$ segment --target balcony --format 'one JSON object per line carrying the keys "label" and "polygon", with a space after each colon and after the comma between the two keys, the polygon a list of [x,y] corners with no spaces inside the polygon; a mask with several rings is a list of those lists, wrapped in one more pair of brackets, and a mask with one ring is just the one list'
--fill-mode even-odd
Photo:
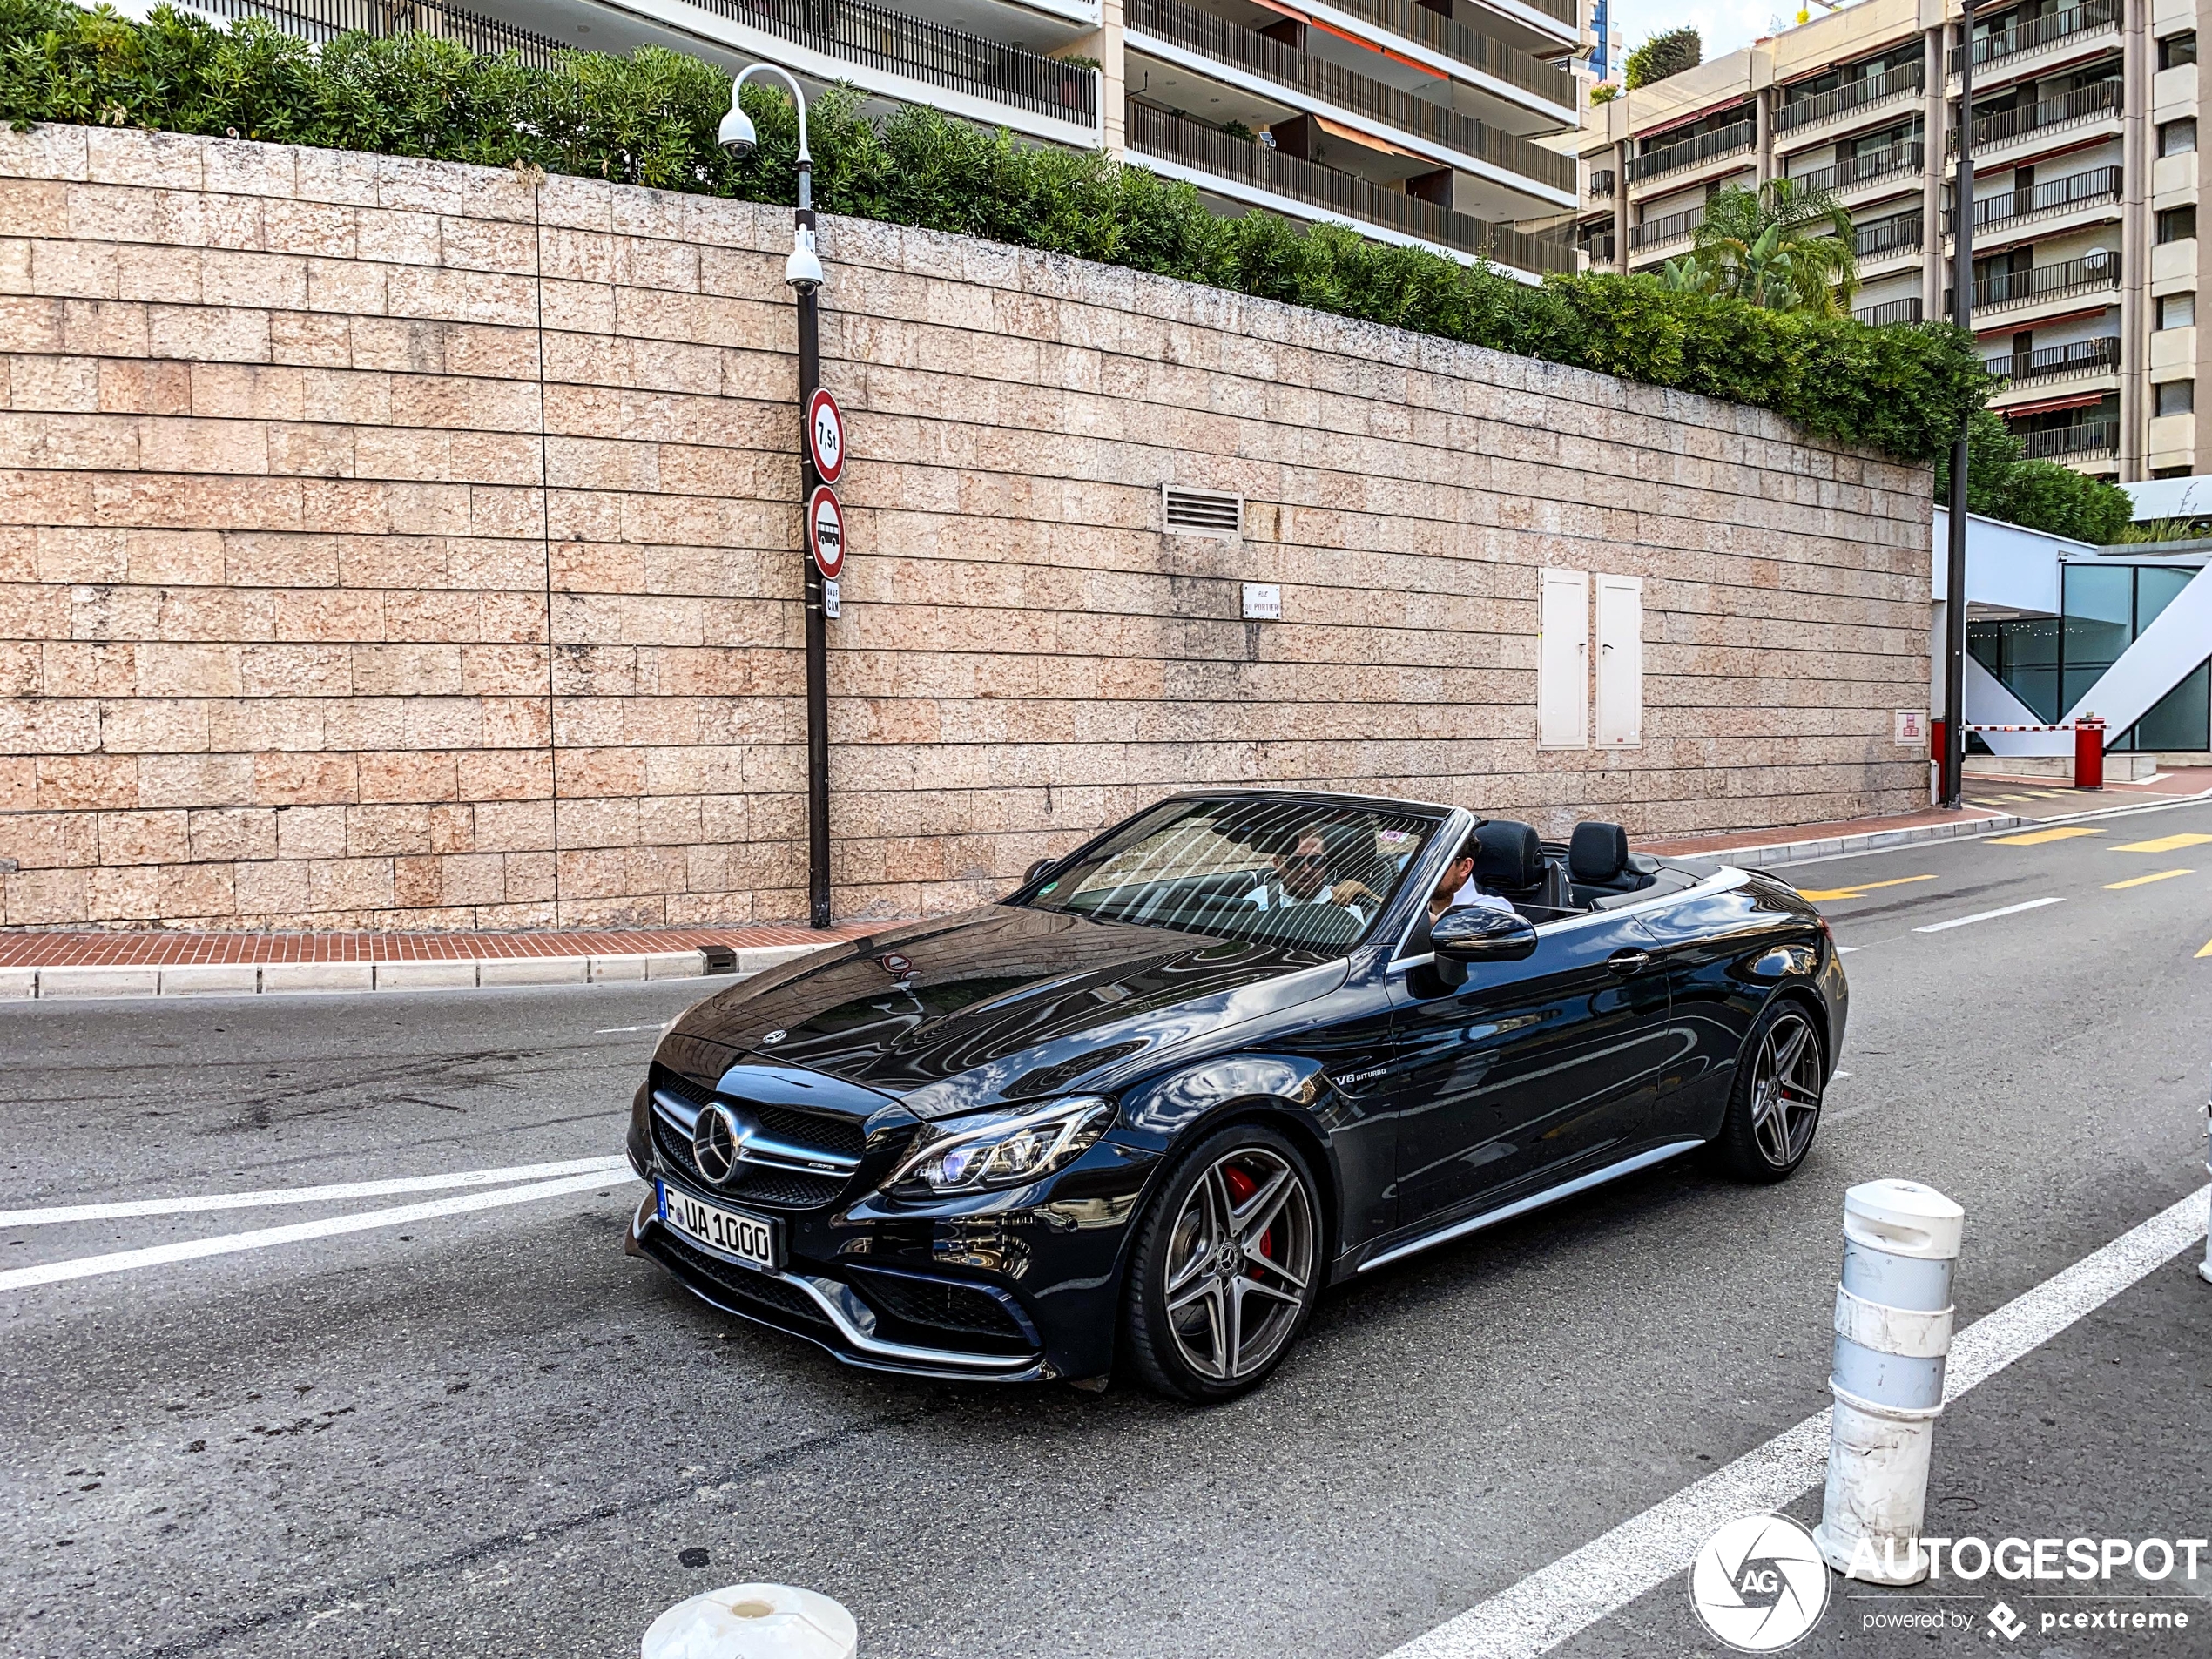
{"label": "balcony", "polygon": [[1410,0],[1325,0],[1333,9],[1365,19],[1406,39],[1416,41],[1453,60],[1535,96],[1572,117],[1575,105],[1575,84],[1563,69]]}
{"label": "balcony", "polygon": [[319,44],[351,32],[384,39],[411,32],[451,41],[482,56],[509,54],[534,69],[552,70],[569,49],[549,38],[430,0],[395,7],[381,0],[190,0],[192,9],[226,19],[260,18],[281,33]]}
{"label": "balcony", "polygon": [[1984,360],[1986,369],[2014,387],[2116,372],[2120,364],[2121,341],[2118,336],[2109,336],[2023,353],[2010,354]]}
{"label": "balcony", "polygon": [[1923,319],[1923,303],[1920,296],[1915,295],[1856,310],[1852,314],[1854,320],[1871,326],[1885,326],[1920,323]]}
{"label": "balcony", "polygon": [[1869,76],[1822,93],[1784,102],[1775,111],[1772,123],[1777,134],[1888,103],[1923,91],[1925,82],[1925,64],[1918,62],[1878,75]]}
{"label": "balcony", "polygon": [[1645,152],[1630,161],[1629,173],[1631,183],[1639,183],[1751,149],[1756,141],[1756,123],[1747,119],[1679,143]]}
{"label": "balcony", "polygon": [[1128,0],[1124,17],[1130,34],[1151,38],[1298,93],[1323,105],[1364,113],[1399,131],[1420,136],[1460,155],[1474,158],[1514,176],[1555,190],[1570,200],[1575,186],[1575,159],[1447,107],[1421,98],[1215,17],[1177,0]]}
{"label": "balcony", "polygon": [[1615,172],[1612,168],[1595,170],[1590,173],[1588,194],[1591,200],[1610,199],[1615,192]]}
{"label": "balcony", "polygon": [[[2119,201],[2123,169],[2113,165],[1976,200],[1973,219],[1975,230],[2014,225],[2027,220],[2057,214],[2071,208]],[[1944,215],[1944,231],[1947,236],[1952,228],[1953,212],[1946,210]]]}
{"label": "balcony", "polygon": [[2108,419],[2022,434],[2025,455],[2027,458],[2075,462],[2116,454],[2121,423]]}
{"label": "balcony", "polygon": [[[2121,11],[2121,0],[2086,0],[2082,3],[1979,37],[1973,42],[1973,63],[1976,68],[1995,65],[2074,37],[2116,28]],[[1947,54],[1947,72],[1954,78],[1960,72],[1963,51],[1953,46]]]}
{"label": "balcony", "polygon": [[[2104,118],[2117,119],[2121,107],[2121,82],[2112,79],[2080,88],[2060,98],[1978,117],[1973,123],[1973,139],[1979,162],[1981,152]],[[1948,147],[1954,152],[1957,147],[1956,128],[1952,125],[1947,135]]]}
{"label": "balcony", "polygon": [[1917,172],[1925,164],[1925,145],[1918,140],[1865,153],[1824,169],[1793,177],[1791,181],[1804,190],[1833,193],[1906,172]]}
{"label": "balcony", "polygon": [[1631,252],[1639,252],[1689,237],[1702,222],[1704,212],[1699,207],[1668,215],[1630,226],[1629,240]]}
{"label": "balcony", "polygon": [[[1131,150],[1197,172],[1323,211],[1305,217],[1349,219],[1480,257],[1533,275],[1576,271],[1576,251],[1566,239],[1533,235],[1447,208],[1214,130],[1143,105],[1127,105],[1127,141]],[[1204,189],[1208,179],[1192,179]]]}
{"label": "balcony", "polygon": [[1584,246],[1584,249],[1592,266],[1610,265],[1614,261],[1615,251],[1615,239],[1612,230],[1607,229],[1589,237]]}
{"label": "balcony", "polygon": [[[2011,308],[2119,287],[2121,260],[2118,251],[2099,251],[2068,261],[2014,272],[2000,272],[1974,281],[1971,300],[1977,318],[1984,312]],[[1951,302],[1946,295],[1946,312]]]}
{"label": "balcony", "polygon": [[1859,260],[1872,260],[1898,253],[1919,249],[1923,242],[1923,217],[1916,211],[1854,227],[1854,248]]}

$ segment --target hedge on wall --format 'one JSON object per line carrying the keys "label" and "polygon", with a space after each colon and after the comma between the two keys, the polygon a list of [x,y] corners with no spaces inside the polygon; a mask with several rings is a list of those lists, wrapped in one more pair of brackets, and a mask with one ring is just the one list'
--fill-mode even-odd
{"label": "hedge on wall", "polygon": [[[1099,155],[1037,147],[909,106],[879,122],[858,118],[852,98],[833,92],[809,106],[817,204],[823,211],[961,233],[1100,260],[1776,410],[1816,435],[1922,461],[1943,450],[1989,384],[1970,339],[1947,326],[1876,327],[1765,311],[1722,298],[1671,293],[1645,278],[1615,275],[1553,277],[1536,287],[1418,249],[1371,242],[1331,225],[1300,229],[1269,213],[1217,219],[1191,186]],[[419,34],[383,40],[350,35],[313,48],[254,20],[226,30],[163,6],[144,24],[53,0],[0,0],[0,116],[19,130],[35,121],[123,125],[546,171],[720,196],[788,204],[794,197],[795,118],[787,99],[767,89],[746,99],[762,140],[751,158],[732,158],[714,141],[729,96],[727,78],[698,59],[649,47],[625,57],[579,51],[550,72]]]}

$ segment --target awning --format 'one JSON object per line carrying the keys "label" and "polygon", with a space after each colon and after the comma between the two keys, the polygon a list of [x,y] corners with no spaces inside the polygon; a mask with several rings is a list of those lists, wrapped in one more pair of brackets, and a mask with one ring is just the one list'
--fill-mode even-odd
{"label": "awning", "polygon": [[2105,401],[2109,393],[2099,391],[2054,398],[2007,407],[1999,412],[2007,420],[2097,404]]}
{"label": "awning", "polygon": [[1377,54],[1392,61],[1440,80],[1448,80],[1449,77],[1442,71],[1368,39],[1313,17],[1305,11],[1278,0],[1252,0],[1256,5],[1329,34],[1354,46]]}
{"label": "awning", "polygon": [[1384,152],[1426,163],[1433,166],[1436,165],[1432,158],[1413,151],[1406,149],[1363,132],[1349,127],[1318,115],[1308,118],[1330,135]]}

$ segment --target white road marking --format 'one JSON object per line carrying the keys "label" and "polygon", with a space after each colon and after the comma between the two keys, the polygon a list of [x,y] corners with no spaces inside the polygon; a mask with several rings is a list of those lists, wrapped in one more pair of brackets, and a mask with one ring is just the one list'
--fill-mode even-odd
{"label": "white road marking", "polygon": [[647,1025],[634,1025],[626,1027],[598,1028],[594,1030],[593,1035],[606,1035],[634,1033],[657,1029],[661,1028]]}
{"label": "white road marking", "polygon": [[532,1184],[265,1229],[44,1264],[0,1272],[0,1291],[9,1291],[379,1228],[406,1224],[555,1197],[627,1182],[628,1177],[610,1171],[577,1176]]}
{"label": "white road marking", "polygon": [[[1778,1509],[1824,1482],[1830,1440],[1830,1413],[1824,1410],[1589,1542],[1393,1651],[1386,1659],[1536,1659],[1687,1568],[1705,1539],[1722,1524],[1748,1513]],[[1955,1399],[2098,1308],[2204,1237],[2209,1186],[2194,1193],[1969,1326],[1953,1340],[1946,1372],[1946,1403]]]}
{"label": "white road marking", "polygon": [[1862,948],[1844,945],[1838,945],[1836,948],[1839,954],[1852,954]]}
{"label": "white road marking", "polygon": [[1914,928],[1913,932],[1920,934],[1932,934],[1989,920],[2025,912],[2067,901],[2060,896],[2050,896],[2008,907],[1975,914]]}
{"label": "white road marking", "polygon": [[617,1156],[407,1177],[397,1177],[286,1190],[269,1190],[0,1211],[0,1226],[10,1227],[105,1220],[383,1197],[407,1193],[536,1181],[574,1174],[612,1172],[627,1167],[627,1158]]}

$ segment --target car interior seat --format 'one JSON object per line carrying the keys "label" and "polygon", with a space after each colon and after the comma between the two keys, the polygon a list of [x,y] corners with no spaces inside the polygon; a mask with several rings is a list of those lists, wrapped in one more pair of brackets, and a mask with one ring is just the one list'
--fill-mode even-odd
{"label": "car interior seat", "polygon": [[1504,898],[1533,923],[1550,921],[1569,908],[1568,884],[1556,864],[1545,858],[1538,832],[1528,824],[1507,820],[1489,820],[1475,830],[1479,850],[1473,879],[1486,890]]}
{"label": "car interior seat", "polygon": [[1622,894],[1635,893],[1652,884],[1657,867],[1656,860],[1629,852],[1627,832],[1621,825],[1588,820],[1575,826],[1569,842],[1567,861],[1572,901],[1581,907],[1595,907]]}

